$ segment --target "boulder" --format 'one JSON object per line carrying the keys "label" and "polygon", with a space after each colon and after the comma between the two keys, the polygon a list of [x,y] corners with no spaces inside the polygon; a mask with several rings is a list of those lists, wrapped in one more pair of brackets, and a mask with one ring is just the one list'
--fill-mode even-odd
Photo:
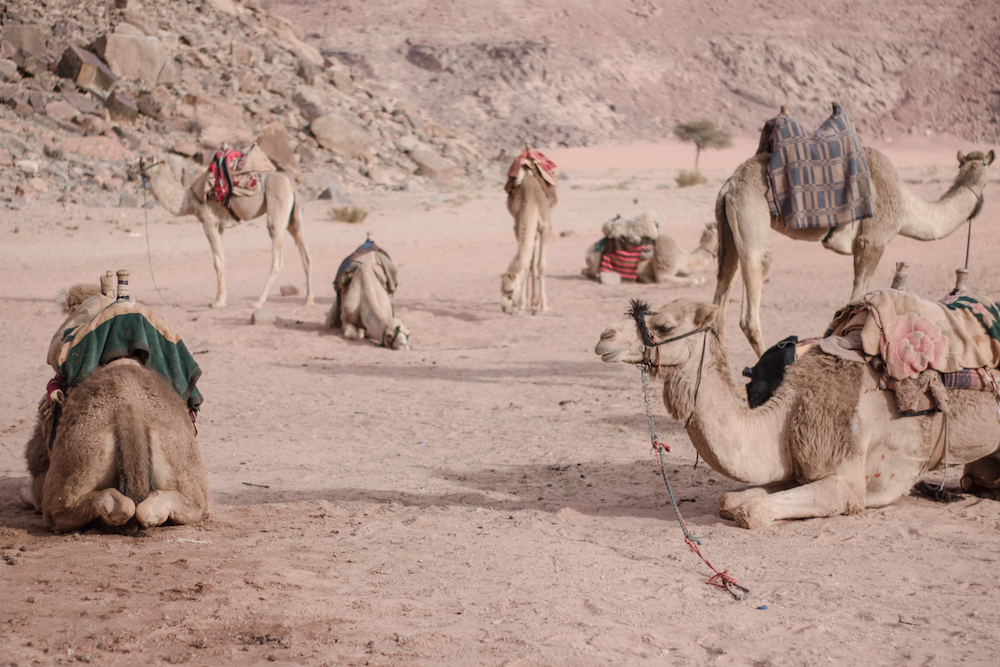
{"label": "boulder", "polygon": [[138,117],[139,111],[135,102],[127,95],[117,90],[110,94],[105,104],[106,107],[112,120],[118,121],[133,122]]}
{"label": "boulder", "polygon": [[0,167],[9,167],[13,166],[13,159],[9,151],[5,149],[0,149]]}
{"label": "boulder", "polygon": [[439,155],[431,149],[422,145],[415,148],[410,152],[410,156],[417,164],[421,174],[438,179],[447,179],[457,174],[460,168],[453,162]]}
{"label": "boulder", "polygon": [[312,121],[310,125],[310,131],[319,143],[323,147],[351,157],[356,157],[375,144],[375,139],[364,129],[338,113],[334,112],[320,117]]}
{"label": "boulder", "polygon": [[21,49],[34,53],[43,54],[47,52],[45,36],[48,31],[33,24],[23,23],[15,23],[7,20],[0,29],[0,40],[4,41],[16,50]]}
{"label": "boulder", "polygon": [[159,31],[159,27],[157,19],[149,14],[141,8],[126,8],[123,13],[123,17],[127,23],[138,28],[145,36],[156,36]]}
{"label": "boulder", "polygon": [[257,144],[279,169],[286,171],[295,171],[297,164],[284,124],[280,121],[275,121],[269,125],[258,139]]}
{"label": "boulder", "polygon": [[350,74],[345,68],[338,68],[333,71],[331,75],[331,81],[336,88],[341,92],[347,95],[353,94],[354,88],[354,84]]}
{"label": "boulder", "polygon": [[125,159],[130,161],[138,158],[137,154],[123,147],[120,143],[109,137],[103,136],[89,136],[87,137],[75,137],[64,139],[60,144],[64,152],[76,154],[86,158],[97,158],[110,161]]}
{"label": "boulder", "polygon": [[251,324],[256,325],[272,325],[276,323],[277,319],[276,315],[269,309],[265,307],[261,307],[253,312],[251,316]]}
{"label": "boulder", "polygon": [[44,72],[48,71],[49,65],[47,58],[41,54],[22,48],[18,49],[13,60],[20,71],[30,76],[36,76]]}
{"label": "boulder", "polygon": [[186,157],[192,157],[197,152],[198,148],[197,144],[193,140],[187,139],[183,139],[174,143],[171,147],[171,151],[179,155]]}
{"label": "boulder", "polygon": [[29,175],[35,175],[39,173],[40,167],[39,163],[34,160],[22,159],[16,161],[14,166],[23,173]]}
{"label": "boulder", "polygon": [[0,59],[0,81],[13,81],[17,76],[17,72],[18,68],[16,63],[12,60],[4,59]]}
{"label": "boulder", "polygon": [[99,97],[105,98],[113,87],[117,77],[100,58],[93,53],[75,45],[71,45],[64,51],[55,71],[59,76],[73,80],[79,87],[92,92]]}
{"label": "boulder", "polygon": [[9,98],[6,103],[13,111],[24,118],[29,118],[33,117],[35,113],[33,108],[28,103],[26,99],[19,95],[16,95]]}
{"label": "boulder", "polygon": [[153,83],[157,82],[159,74],[168,60],[168,55],[157,37],[117,33],[101,36],[92,45],[94,52],[104,60],[108,66],[117,76],[129,79]]}
{"label": "boulder", "polygon": [[50,116],[69,123],[81,113],[72,105],[64,101],[56,100],[45,105],[45,113]]}

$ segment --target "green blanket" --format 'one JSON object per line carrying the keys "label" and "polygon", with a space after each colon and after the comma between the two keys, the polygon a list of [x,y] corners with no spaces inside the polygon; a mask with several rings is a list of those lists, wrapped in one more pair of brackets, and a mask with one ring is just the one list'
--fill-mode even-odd
{"label": "green blanket", "polygon": [[179,395],[187,402],[190,410],[197,410],[204,400],[196,386],[201,370],[183,342],[164,320],[143,305],[130,301],[117,301],[98,312],[94,318],[79,326],[65,329],[62,333],[57,362],[57,370],[68,386],[72,387],[80,382],[97,367],[125,357],[136,357],[144,364],[153,368],[169,380]]}

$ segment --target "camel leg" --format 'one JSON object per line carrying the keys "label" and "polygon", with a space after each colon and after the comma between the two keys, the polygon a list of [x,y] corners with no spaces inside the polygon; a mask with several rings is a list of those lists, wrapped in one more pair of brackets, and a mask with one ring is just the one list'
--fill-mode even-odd
{"label": "camel leg", "polygon": [[860,512],[865,506],[864,461],[859,460],[846,463],[839,474],[786,490],[748,499],[733,511],[733,518],[740,527],[752,529],[763,527],[782,520],[832,516]]}
{"label": "camel leg", "polygon": [[293,208],[291,221],[288,228],[299,251],[301,258],[306,281],[306,292],[305,305],[314,305],[314,299],[311,284],[311,259],[305,243],[302,227],[300,204],[298,203],[297,198]]}
{"label": "camel leg", "polygon": [[760,307],[763,283],[766,275],[770,259],[770,247],[761,258],[749,258],[741,262],[744,293],[740,323],[741,328],[754,351],[759,358],[766,349],[764,345],[760,321]]}
{"label": "camel leg", "polygon": [[266,301],[269,294],[275,283],[283,265],[283,235],[285,227],[283,225],[279,226],[274,224],[269,210],[267,227],[272,241],[272,260],[270,272],[262,294],[259,300],[252,306],[254,309],[261,308]]}
{"label": "camel leg", "polygon": [[225,264],[223,242],[222,234],[223,230],[222,226],[215,221],[205,221],[203,225],[204,230],[210,244],[213,255],[214,266],[217,274],[217,297],[210,307],[215,308],[221,308],[226,306],[227,296],[225,277]]}
{"label": "camel leg", "polygon": [[798,486],[796,481],[785,481],[759,486],[749,487],[739,491],[727,492],[720,495],[717,502],[720,517],[727,520],[734,520],[734,512],[741,505],[752,498],[761,497]]}
{"label": "camel leg", "polygon": [[346,339],[353,340],[359,340],[363,338],[365,334],[363,329],[360,329],[353,324],[345,320],[343,324],[343,334]]}
{"label": "camel leg", "polygon": [[854,241],[854,281],[850,300],[855,301],[868,292],[870,281],[879,263],[885,248],[885,243],[877,241],[867,234],[861,234]]}
{"label": "camel leg", "polygon": [[733,235],[726,219],[718,220],[720,253],[723,253],[723,261],[719,263],[717,281],[713,302],[718,308],[716,319],[716,328],[720,343],[725,344],[726,312],[731,296],[732,289],[737,275],[740,270],[740,261]]}
{"label": "camel leg", "polygon": [[663,274],[657,276],[657,283],[666,283],[675,285],[688,287],[699,286],[705,283],[705,278],[698,276],[686,277],[688,276],[670,275]]}
{"label": "camel leg", "polygon": [[538,274],[539,308],[540,313],[548,311],[547,300],[545,289],[545,276],[547,267],[546,252],[551,231],[549,227],[547,231],[540,232],[539,237],[539,243],[537,268]]}
{"label": "camel leg", "polygon": [[188,524],[200,521],[205,516],[205,508],[203,504],[187,496],[176,490],[158,490],[153,492],[135,508],[135,515],[142,527],[158,526],[169,520],[176,524]]}
{"label": "camel leg", "polygon": [[[44,508],[44,520],[51,530],[58,533],[79,529],[94,520],[100,518],[110,525],[118,526],[127,523],[135,513],[136,508],[134,502],[114,488],[107,488],[98,491],[94,491],[75,498],[72,502],[64,502],[69,499],[64,495],[53,500],[51,506]],[[62,495],[51,491],[46,498]]]}

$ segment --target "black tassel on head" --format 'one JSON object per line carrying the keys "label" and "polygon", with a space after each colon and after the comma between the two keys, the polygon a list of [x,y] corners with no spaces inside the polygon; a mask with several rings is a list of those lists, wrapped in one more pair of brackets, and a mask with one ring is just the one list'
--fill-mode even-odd
{"label": "black tassel on head", "polygon": [[654,345],[645,321],[645,317],[653,312],[647,304],[641,300],[633,298],[630,302],[630,310],[625,314],[635,320],[644,344],[648,347],[653,347]]}

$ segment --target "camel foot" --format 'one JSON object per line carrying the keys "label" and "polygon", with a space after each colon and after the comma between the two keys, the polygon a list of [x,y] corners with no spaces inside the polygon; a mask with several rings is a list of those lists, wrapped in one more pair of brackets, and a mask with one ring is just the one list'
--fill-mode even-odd
{"label": "camel foot", "polygon": [[19,490],[19,497],[25,505],[34,509],[40,512],[40,503],[36,503],[33,488],[34,478],[28,477],[23,480]]}
{"label": "camel foot", "polygon": [[158,491],[154,491],[135,508],[135,516],[139,523],[144,527],[158,526],[164,523],[169,519],[173,506],[170,498]]}
{"label": "camel foot", "polygon": [[226,299],[218,299],[209,304],[209,307],[215,309],[222,308],[226,307]]}
{"label": "camel foot", "polygon": [[110,525],[117,526],[125,525],[135,514],[136,506],[132,500],[114,489],[107,489],[102,493],[96,496],[93,501],[96,514]]}
{"label": "camel foot", "polygon": [[346,339],[351,340],[361,340],[364,336],[364,330],[359,328],[352,324],[345,322],[343,325],[343,334]]}
{"label": "camel foot", "polygon": [[311,294],[306,297],[304,304],[306,306],[310,306],[314,305],[314,299],[312,295]]}

